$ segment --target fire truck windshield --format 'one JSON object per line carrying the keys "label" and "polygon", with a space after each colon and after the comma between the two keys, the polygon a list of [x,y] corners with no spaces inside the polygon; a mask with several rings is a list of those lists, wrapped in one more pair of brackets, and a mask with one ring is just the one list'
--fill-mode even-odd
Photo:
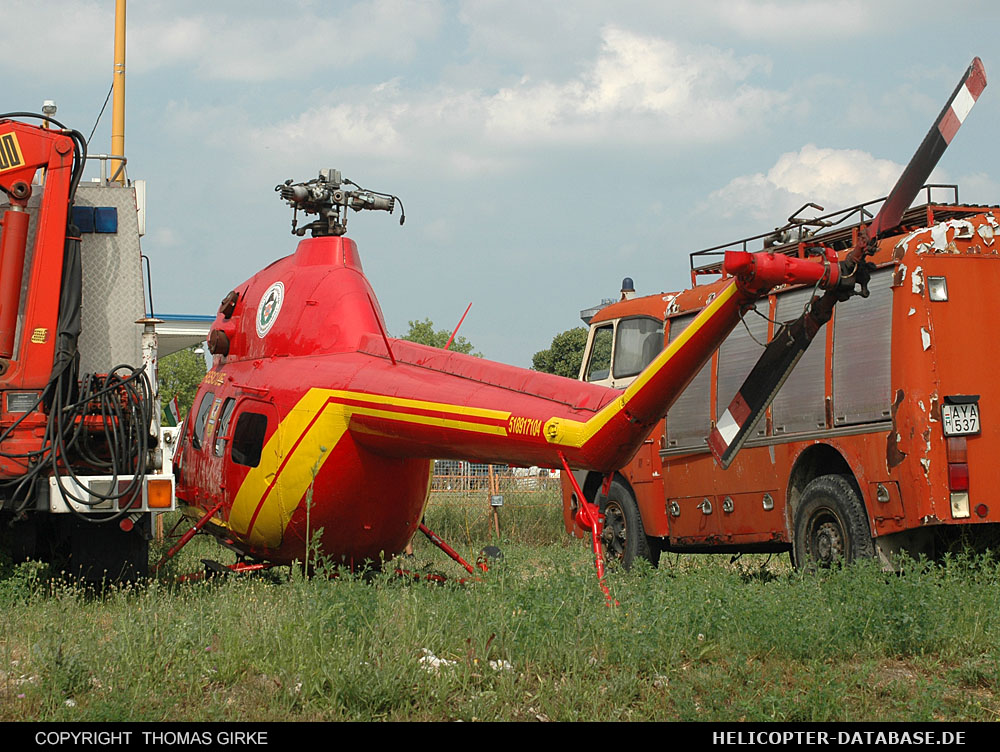
{"label": "fire truck windshield", "polygon": [[593,336],[586,373],[586,380],[592,382],[604,381],[612,377],[616,379],[627,378],[637,375],[663,348],[663,322],[647,317],[635,317],[611,322],[604,322],[596,326]]}
{"label": "fire truck windshield", "polygon": [[622,378],[636,375],[653,360],[663,347],[663,323],[654,319],[642,317],[622,320],[618,323],[615,342],[613,365],[613,378]]}

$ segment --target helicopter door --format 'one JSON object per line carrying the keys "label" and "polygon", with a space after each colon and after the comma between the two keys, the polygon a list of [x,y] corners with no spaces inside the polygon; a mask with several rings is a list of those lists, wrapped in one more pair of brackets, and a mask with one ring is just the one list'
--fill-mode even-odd
{"label": "helicopter door", "polygon": [[272,547],[280,544],[286,522],[279,486],[275,482],[282,458],[277,412],[272,404],[251,398],[242,398],[234,402],[233,408],[227,415],[223,406],[223,416],[226,421],[225,429],[218,432],[214,450],[225,458],[223,472],[227,505],[230,509],[230,525],[236,534],[249,537],[251,542]]}

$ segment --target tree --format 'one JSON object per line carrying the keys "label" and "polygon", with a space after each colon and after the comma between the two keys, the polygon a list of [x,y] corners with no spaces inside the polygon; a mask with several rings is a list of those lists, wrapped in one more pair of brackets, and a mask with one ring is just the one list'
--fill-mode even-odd
{"label": "tree", "polygon": [[532,366],[534,370],[574,378],[578,377],[588,336],[588,329],[583,327],[576,327],[556,335],[553,339],[549,349],[536,352],[532,359]]}
{"label": "tree", "polygon": [[175,395],[178,397],[181,418],[189,412],[198,387],[206,373],[205,361],[202,354],[196,353],[193,347],[178,351],[162,358],[158,362],[159,390],[162,410]]}
{"label": "tree", "polygon": [[[439,348],[444,348],[453,332],[445,329],[435,330],[433,322],[428,318],[421,321],[409,321],[409,330],[401,339]],[[473,352],[473,345],[459,334],[451,344],[449,350],[472,355],[478,357],[482,357],[481,353]]]}

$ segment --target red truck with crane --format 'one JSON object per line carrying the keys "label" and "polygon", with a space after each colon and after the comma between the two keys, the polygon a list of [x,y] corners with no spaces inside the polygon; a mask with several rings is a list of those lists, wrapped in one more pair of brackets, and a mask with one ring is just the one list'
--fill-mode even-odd
{"label": "red truck with crane", "polygon": [[108,180],[81,182],[88,152],[84,138],[46,115],[12,113],[0,115],[0,357],[0,553],[15,561],[32,557],[48,560],[86,581],[131,580],[146,575],[151,514],[174,509],[173,478],[161,468],[155,370],[155,320],[146,315],[139,243],[140,221],[135,186]]}

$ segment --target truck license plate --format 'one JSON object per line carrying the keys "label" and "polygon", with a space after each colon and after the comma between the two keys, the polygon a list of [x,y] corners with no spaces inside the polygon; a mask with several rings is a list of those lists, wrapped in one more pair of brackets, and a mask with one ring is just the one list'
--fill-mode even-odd
{"label": "truck license plate", "polygon": [[944,403],[942,407],[942,413],[944,432],[945,436],[976,434],[980,432],[980,421],[978,403],[952,404]]}

